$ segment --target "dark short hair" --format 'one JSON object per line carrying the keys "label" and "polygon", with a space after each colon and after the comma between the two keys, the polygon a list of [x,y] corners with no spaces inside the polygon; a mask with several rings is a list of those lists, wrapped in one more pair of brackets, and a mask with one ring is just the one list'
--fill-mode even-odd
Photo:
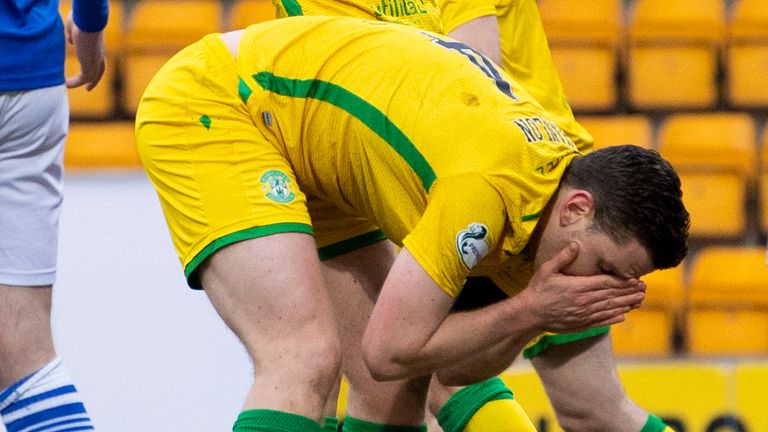
{"label": "dark short hair", "polygon": [[574,159],[564,174],[561,184],[568,187],[587,190],[594,196],[594,227],[604,232],[620,244],[635,237],[648,251],[655,268],[662,269],[677,266],[687,254],[688,246],[689,214],[682,201],[681,182],[673,167],[655,151],[632,145],[622,145],[603,148]]}

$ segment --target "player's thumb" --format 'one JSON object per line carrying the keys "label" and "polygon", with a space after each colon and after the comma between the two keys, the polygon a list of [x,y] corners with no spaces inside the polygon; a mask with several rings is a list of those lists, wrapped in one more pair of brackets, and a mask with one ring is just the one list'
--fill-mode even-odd
{"label": "player's thumb", "polygon": [[579,245],[575,242],[568,242],[570,243],[549,261],[550,268],[549,269],[551,273],[560,273],[564,269],[574,262],[579,252]]}

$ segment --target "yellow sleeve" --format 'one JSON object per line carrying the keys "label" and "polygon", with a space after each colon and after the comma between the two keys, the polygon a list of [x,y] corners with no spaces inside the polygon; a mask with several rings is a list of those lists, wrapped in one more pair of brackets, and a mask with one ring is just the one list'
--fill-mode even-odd
{"label": "yellow sleeve", "polygon": [[495,3],[487,0],[445,0],[440,2],[441,14],[444,34],[447,34],[454,30],[458,27],[474,19],[485,16],[496,15],[496,10]]}
{"label": "yellow sleeve", "polygon": [[432,186],[425,212],[413,231],[404,238],[403,244],[435,282],[452,297],[456,297],[459,293],[466,277],[474,266],[496,249],[505,231],[507,216],[504,203],[498,191],[479,174],[464,174],[438,179]]}

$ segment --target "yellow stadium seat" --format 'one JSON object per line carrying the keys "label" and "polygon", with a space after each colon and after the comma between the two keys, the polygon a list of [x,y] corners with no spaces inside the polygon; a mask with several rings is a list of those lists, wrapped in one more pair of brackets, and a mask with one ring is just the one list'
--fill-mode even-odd
{"label": "yellow stadium seat", "polygon": [[[109,117],[115,112],[117,98],[115,90],[116,61],[108,55],[105,72],[97,86],[90,91],[86,90],[85,86],[69,89],[68,94],[71,116],[74,119],[104,119]],[[79,63],[76,57],[73,53],[68,52],[65,58],[65,73],[67,77],[75,76],[79,73],[80,67]]]}
{"label": "yellow stadium seat", "polygon": [[65,149],[64,163],[67,170],[117,169],[136,169],[142,167],[140,162],[135,144],[134,125],[132,121],[116,121],[112,122],[72,122]]}
{"label": "yellow stadium seat", "polygon": [[726,95],[729,105],[742,108],[768,107],[768,3],[764,0],[739,0],[735,5],[732,19],[728,27],[727,52],[725,61]]}
{"label": "yellow stadium seat", "polygon": [[228,29],[232,30],[241,29],[253,24],[264,21],[276,18],[275,8],[271,0],[238,0],[232,7],[230,14]]}
{"label": "yellow stadium seat", "polygon": [[[117,52],[121,49],[123,40],[122,33],[123,6],[121,1],[109,0],[109,19],[107,25],[104,30],[106,47],[108,51]],[[72,10],[72,0],[61,0],[59,3],[59,10],[63,20],[67,17],[68,13]]]}
{"label": "yellow stadium seat", "polygon": [[[106,53],[107,59],[105,72],[98,85],[90,91],[86,90],[84,86],[68,90],[68,94],[70,105],[71,117],[78,119],[102,119],[110,117],[115,111],[117,98],[115,87],[117,76],[117,66],[121,52],[122,44],[121,30],[122,6],[120,2],[113,1],[109,3],[110,11],[109,21],[105,30]],[[77,75],[79,71],[79,63],[73,46],[67,43],[65,61],[65,75],[69,77]],[[71,10],[71,1],[65,0],[60,3],[60,12],[64,19]]]}
{"label": "yellow stadium seat", "polygon": [[682,182],[683,200],[691,216],[690,235],[695,236],[717,238],[738,238],[744,235],[747,227],[747,216],[746,209],[748,189],[756,177],[757,149],[754,120],[746,113],[708,113],[704,114],[677,114],[669,116],[662,125],[659,134],[660,152],[677,170]]}
{"label": "yellow stadium seat", "polygon": [[131,115],[135,114],[140,100],[147,86],[156,73],[164,64],[169,59],[176,53],[174,51],[166,50],[155,52],[139,52],[129,53],[125,58],[123,64],[123,99],[124,107]]}
{"label": "yellow stadium seat", "polygon": [[178,49],[194,42],[207,34],[219,31],[223,12],[220,2],[216,0],[152,0],[137,2],[128,21],[128,26],[126,36],[126,43],[129,49],[146,49],[159,48]]}
{"label": "yellow stadium seat", "polygon": [[653,148],[653,130],[651,121],[647,116],[640,114],[634,115],[598,116],[578,116],[577,120],[594,137],[594,149],[615,145],[626,144],[632,144],[647,148]]}
{"label": "yellow stadium seat", "polygon": [[684,297],[683,272],[683,265],[670,269],[656,271],[643,278],[648,287],[645,300],[640,308],[627,314],[624,322],[613,326],[611,332],[614,352],[619,357],[664,357],[673,354],[675,348],[673,342],[679,319]]}
{"label": "yellow stadium seat", "polygon": [[768,354],[768,267],[766,267],[766,250],[762,247],[710,247],[703,250],[695,257],[692,267],[689,287],[686,332],[687,347],[690,354],[715,356],[730,355],[749,355]]}
{"label": "yellow stadium seat", "polygon": [[606,111],[615,107],[618,98],[616,83],[618,48],[621,39],[622,17],[620,0],[543,0],[538,4],[554,62],[559,74],[570,104],[575,110],[588,111]]}
{"label": "yellow stadium seat", "polygon": [[760,227],[763,233],[768,233],[768,128],[764,128],[763,135],[761,142],[761,165],[758,189],[758,197],[760,208]]}
{"label": "yellow stadium seat", "polygon": [[718,94],[716,81],[719,52],[722,46],[725,32],[725,6],[723,0],[637,0],[629,32],[627,101],[635,108],[646,109],[711,108],[717,103]]}
{"label": "yellow stadium seat", "polygon": [[125,39],[125,53],[123,60],[124,108],[131,114],[135,113],[139,101],[147,84],[161,66],[178,51],[207,34],[220,31],[223,17],[221,3],[215,0],[144,0],[137,3],[128,21]]}

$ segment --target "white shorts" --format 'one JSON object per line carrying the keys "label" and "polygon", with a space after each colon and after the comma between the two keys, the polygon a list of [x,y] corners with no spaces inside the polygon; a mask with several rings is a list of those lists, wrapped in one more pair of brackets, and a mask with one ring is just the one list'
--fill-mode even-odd
{"label": "white shorts", "polygon": [[53,284],[55,279],[58,241],[58,224],[62,199],[63,152],[69,121],[69,109],[65,85],[28,91],[0,93],[0,284],[19,286],[36,286]]}

